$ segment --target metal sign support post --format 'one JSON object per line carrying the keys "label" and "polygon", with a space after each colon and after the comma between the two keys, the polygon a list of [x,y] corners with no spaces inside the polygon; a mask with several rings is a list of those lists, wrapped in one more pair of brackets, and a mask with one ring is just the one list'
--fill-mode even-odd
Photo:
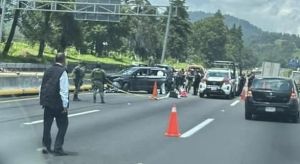
{"label": "metal sign support post", "polygon": [[5,10],[6,2],[6,0],[2,0],[1,3],[2,13],[1,14],[0,29],[0,42],[2,42],[3,31],[4,21],[6,8]]}
{"label": "metal sign support post", "polygon": [[159,63],[163,64],[165,59],[165,55],[167,46],[168,37],[169,33],[170,23],[172,11],[172,3],[170,3],[169,12],[168,16],[166,29],[164,39],[163,45],[163,49],[161,58],[161,62]]}

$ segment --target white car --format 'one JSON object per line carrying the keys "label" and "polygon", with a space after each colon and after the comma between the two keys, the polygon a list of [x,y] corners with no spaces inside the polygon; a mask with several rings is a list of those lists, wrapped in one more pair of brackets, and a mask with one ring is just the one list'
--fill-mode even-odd
{"label": "white car", "polygon": [[234,77],[233,73],[230,69],[226,69],[222,68],[222,69],[208,69],[203,79],[201,80],[199,88],[199,95],[200,97],[204,97],[204,95],[208,95],[206,96],[209,97],[212,95],[223,95],[227,98],[234,98],[237,92],[238,87],[237,86],[236,80]]}

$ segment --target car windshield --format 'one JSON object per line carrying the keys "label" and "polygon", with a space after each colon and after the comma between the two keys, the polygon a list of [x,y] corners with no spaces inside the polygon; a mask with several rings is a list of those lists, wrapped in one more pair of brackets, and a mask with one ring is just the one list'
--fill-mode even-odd
{"label": "car windshield", "polygon": [[265,90],[282,91],[290,91],[292,88],[292,83],[290,81],[282,79],[258,79],[254,80],[251,88],[253,89],[260,90]]}
{"label": "car windshield", "polygon": [[126,70],[125,69],[122,73],[122,75],[131,75],[137,70],[139,69],[135,67],[131,67],[133,68],[130,68]]}
{"label": "car windshield", "polygon": [[207,73],[207,77],[227,77],[228,79],[228,72],[222,72],[210,71]]}

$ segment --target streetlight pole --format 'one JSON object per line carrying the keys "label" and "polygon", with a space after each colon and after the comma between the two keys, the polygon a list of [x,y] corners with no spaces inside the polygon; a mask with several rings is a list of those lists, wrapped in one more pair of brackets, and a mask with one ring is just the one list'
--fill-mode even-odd
{"label": "streetlight pole", "polygon": [[5,14],[6,8],[5,9],[6,4],[6,0],[2,0],[1,3],[2,13],[1,14],[0,29],[0,42],[2,42],[3,31],[4,21]]}
{"label": "streetlight pole", "polygon": [[161,58],[161,62],[159,63],[163,64],[165,59],[165,55],[167,46],[167,42],[169,33],[170,23],[172,11],[172,3],[170,0],[170,4],[168,16],[166,29],[164,39],[163,45],[163,49]]}

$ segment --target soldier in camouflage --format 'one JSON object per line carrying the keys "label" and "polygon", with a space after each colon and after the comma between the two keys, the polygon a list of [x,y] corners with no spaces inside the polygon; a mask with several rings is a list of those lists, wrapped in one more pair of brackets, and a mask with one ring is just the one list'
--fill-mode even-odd
{"label": "soldier in camouflage", "polygon": [[78,97],[78,93],[79,95],[80,88],[83,83],[83,79],[85,75],[85,64],[83,62],[79,62],[79,64],[74,68],[72,72],[74,84],[75,85],[75,89],[74,94],[73,101],[80,101],[80,99]]}
{"label": "soldier in camouflage", "polygon": [[97,92],[99,92],[101,100],[101,103],[105,103],[104,100],[104,84],[106,80],[106,75],[105,71],[101,68],[101,64],[97,63],[96,68],[93,69],[91,73],[91,77],[93,93],[93,102],[96,103],[96,98]]}

